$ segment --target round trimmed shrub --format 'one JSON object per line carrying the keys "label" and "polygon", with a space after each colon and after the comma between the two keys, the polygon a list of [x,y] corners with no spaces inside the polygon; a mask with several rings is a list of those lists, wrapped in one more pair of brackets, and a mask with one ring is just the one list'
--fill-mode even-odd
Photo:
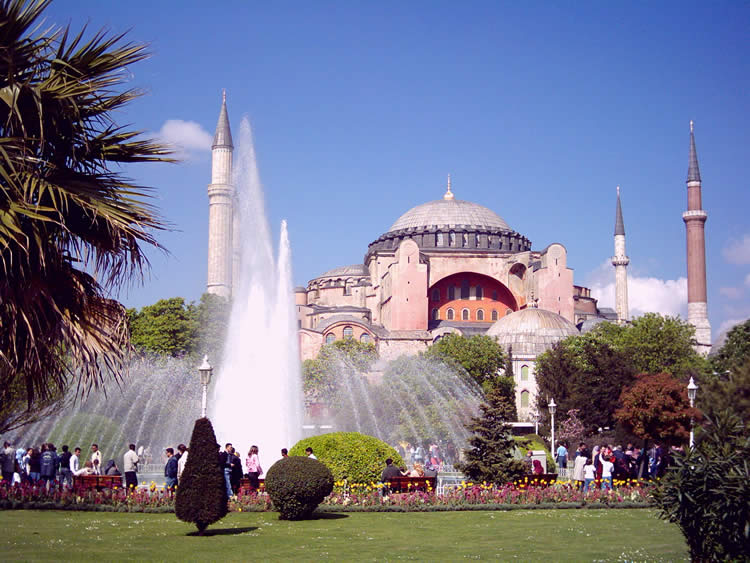
{"label": "round trimmed shrub", "polygon": [[365,483],[378,482],[385,466],[385,460],[390,457],[398,468],[406,464],[394,448],[375,437],[355,432],[335,432],[306,438],[298,442],[289,452],[289,456],[304,456],[306,447],[312,447],[315,456],[327,466],[333,474],[335,482],[346,480],[350,483]]}
{"label": "round trimmed shrub", "polygon": [[265,480],[265,488],[273,503],[274,508],[279,511],[279,519],[284,520],[301,520],[309,517],[326,496],[332,492],[334,480],[331,471],[321,462],[311,458],[295,456],[282,459],[273,464],[267,473]]}

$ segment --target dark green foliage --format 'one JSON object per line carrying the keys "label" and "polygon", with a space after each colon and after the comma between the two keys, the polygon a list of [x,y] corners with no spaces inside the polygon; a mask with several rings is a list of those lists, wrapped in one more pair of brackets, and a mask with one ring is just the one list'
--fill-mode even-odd
{"label": "dark green foliage", "polygon": [[347,481],[351,483],[368,483],[378,482],[385,464],[385,460],[390,457],[398,467],[404,465],[403,459],[399,455],[396,450],[384,442],[374,437],[354,432],[335,432],[306,438],[298,442],[289,452],[290,456],[304,456],[306,447],[312,447],[315,455],[321,461],[331,470],[336,481]]}
{"label": "dark green foliage", "polygon": [[131,334],[131,341],[134,346],[158,353],[179,357],[190,353],[195,348],[198,324],[195,306],[191,303],[187,305],[183,297],[158,300],[155,304],[143,307],[139,312],[134,309],[128,310],[129,323]]}
{"label": "dark green foliage", "polygon": [[745,561],[750,559],[750,441],[740,419],[729,411],[724,411],[706,425],[693,450],[675,456],[675,465],[662,480],[654,494],[656,504],[660,509],[663,518],[678,525],[685,536],[693,561],[721,561],[730,560]]}
{"label": "dark green foliage", "polygon": [[457,469],[476,482],[486,482],[501,485],[512,482],[526,473],[523,461],[514,457],[515,443],[507,423],[512,421],[511,415],[512,409],[507,399],[499,389],[493,389],[487,394],[486,401],[480,405],[481,415],[475,418],[468,427],[474,434],[469,440],[470,449],[465,450],[465,462],[457,464]]}
{"label": "dark green foliage", "polygon": [[[721,410],[728,409],[744,421],[750,421],[750,358],[748,358],[743,365],[738,365],[727,373],[718,374],[714,377],[704,378],[698,382],[701,386],[697,393],[697,405],[705,413],[710,416],[715,417]],[[744,427],[746,435],[750,435],[750,423]]]}
{"label": "dark green foliage", "polygon": [[497,376],[498,372],[504,365],[506,356],[502,348],[493,337],[482,335],[477,335],[469,337],[451,333],[446,335],[428,349],[426,355],[440,357],[445,360],[452,360],[461,365],[471,377],[487,392]]}
{"label": "dark green foliage", "polygon": [[265,481],[265,488],[279,514],[280,520],[299,520],[309,518],[316,508],[333,490],[334,478],[329,468],[320,461],[303,456],[291,456],[277,461],[268,471]]}
{"label": "dark green foliage", "polygon": [[223,518],[227,513],[227,503],[225,482],[223,472],[219,462],[219,451],[214,431],[211,422],[206,417],[196,420],[190,442],[188,459],[180,479],[176,495],[175,510],[178,520],[195,523],[201,535],[207,526]]}
{"label": "dark green foliage", "polygon": [[750,362],[750,318],[744,322],[736,325],[729,330],[725,341],[721,348],[714,354],[710,357],[710,361],[712,369],[719,374],[736,369]]}

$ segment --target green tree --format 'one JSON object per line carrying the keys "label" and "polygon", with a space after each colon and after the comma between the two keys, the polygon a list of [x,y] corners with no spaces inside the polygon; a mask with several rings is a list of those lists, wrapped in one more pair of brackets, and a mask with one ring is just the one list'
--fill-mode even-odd
{"label": "green tree", "polygon": [[0,234],[0,360],[0,387],[12,386],[22,380],[29,409],[34,408],[39,397],[42,401],[61,393],[72,379],[84,390],[103,383],[109,374],[118,377],[125,369],[129,347],[123,306],[108,298],[129,281],[140,278],[147,262],[143,246],[160,247],[153,233],[165,227],[149,201],[148,189],[133,183],[115,170],[122,164],[166,161],[167,149],[151,141],[138,139],[139,132],[118,125],[113,117],[140,95],[139,91],[122,87],[131,77],[130,67],[148,56],[144,46],[125,42],[122,35],[111,37],[100,31],[87,38],[66,28],[50,28],[42,16],[50,1],[3,0],[0,4]]}
{"label": "green tree", "polygon": [[667,372],[653,375],[645,374],[638,375],[634,384],[623,391],[620,397],[621,406],[615,413],[616,419],[631,433],[644,440],[657,440],[668,445],[684,445],[688,440],[691,424],[691,418],[698,420],[701,412],[690,407],[685,383]]}
{"label": "green tree", "polygon": [[131,338],[132,343],[135,347],[154,352],[178,357],[191,354],[195,351],[198,338],[198,318],[196,307],[192,304],[187,304],[182,296],[159,300],[154,304],[143,307],[140,311],[128,310]]}
{"label": "green tree", "polygon": [[218,446],[212,424],[208,418],[196,419],[189,446],[189,455],[179,482],[175,503],[175,512],[178,519],[195,524],[198,529],[199,535],[203,535],[207,526],[223,518],[227,513],[226,487],[222,468],[219,463]]}
{"label": "green tree", "polygon": [[746,321],[736,325],[728,331],[726,340],[722,346],[716,353],[710,357],[710,361],[712,369],[719,374],[738,369],[750,361],[750,318]]}
{"label": "green tree", "polygon": [[502,348],[493,337],[482,335],[476,335],[469,337],[451,333],[440,339],[427,350],[426,355],[439,357],[445,360],[456,362],[487,392],[494,384],[499,372],[504,365],[506,356]]}
{"label": "green tree", "polygon": [[675,456],[675,465],[662,479],[653,495],[655,503],[661,512],[661,517],[679,526],[688,545],[691,561],[746,561],[750,559],[750,443],[745,423],[731,412],[725,411],[708,420],[693,450]]}
{"label": "green tree", "polygon": [[217,368],[220,364],[227,334],[231,309],[231,303],[226,297],[208,293],[204,293],[195,309],[195,315],[198,327],[196,347],[191,355],[200,356],[208,354]]}
{"label": "green tree", "polygon": [[303,389],[308,398],[321,401],[333,402],[343,381],[341,375],[343,370],[356,374],[363,374],[369,370],[372,364],[378,357],[374,344],[360,342],[353,339],[343,339],[323,346],[314,360],[305,360],[302,365]]}
{"label": "green tree", "polygon": [[515,443],[508,425],[513,419],[511,405],[499,389],[493,389],[486,395],[486,402],[480,405],[481,414],[473,419],[468,428],[473,434],[469,441],[469,448],[464,451],[466,461],[457,464],[457,469],[476,482],[486,482],[503,485],[523,476],[525,469],[522,461],[514,457]]}
{"label": "green tree", "polygon": [[[750,421],[750,357],[744,363],[735,367],[731,370],[713,377],[704,378],[697,393],[697,405],[707,415],[714,418],[722,411],[727,409],[744,421]],[[745,432],[750,436],[750,424],[745,426]]]}

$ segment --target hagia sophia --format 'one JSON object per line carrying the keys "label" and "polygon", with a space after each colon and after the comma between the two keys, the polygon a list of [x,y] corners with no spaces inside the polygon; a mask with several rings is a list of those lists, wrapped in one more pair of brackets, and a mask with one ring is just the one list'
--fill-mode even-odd
{"label": "hagia sophia", "polygon": [[[301,359],[314,358],[323,345],[346,337],[373,343],[383,360],[421,352],[449,332],[465,335],[486,334],[494,337],[512,356],[520,421],[530,420],[537,390],[534,374],[535,358],[561,339],[585,332],[601,321],[628,322],[627,283],[624,223],[619,190],[616,195],[613,268],[616,281],[616,309],[599,308],[589,289],[575,284],[565,245],[555,241],[536,251],[528,237],[514,230],[505,219],[484,205],[456,198],[449,176],[442,197],[407,210],[367,246],[362,263],[334,268],[309,281],[305,287],[294,288]],[[233,145],[226,103],[224,96],[212,149],[212,183],[208,185],[209,223],[208,292],[230,297],[237,268],[233,224],[236,207],[231,179]],[[704,226],[707,215],[701,208],[701,182],[691,122],[688,179],[688,210],[682,215],[687,227],[688,319],[696,328],[696,347],[705,354],[710,349],[711,331],[707,316]]]}

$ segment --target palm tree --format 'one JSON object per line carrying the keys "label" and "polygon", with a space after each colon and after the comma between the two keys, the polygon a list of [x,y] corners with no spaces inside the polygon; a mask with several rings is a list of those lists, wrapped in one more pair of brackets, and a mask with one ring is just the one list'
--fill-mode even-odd
{"label": "palm tree", "polygon": [[[141,95],[140,91],[123,87],[129,76],[128,67],[148,56],[144,46],[126,42],[123,35],[111,36],[104,32],[71,34],[69,28],[46,28],[41,16],[51,0],[0,0],[0,413],[7,409],[10,396],[1,390],[23,388],[28,408],[61,393],[72,382],[83,392],[103,384],[109,375],[119,379],[126,368],[129,348],[125,309],[112,298],[123,285],[141,278],[149,263],[143,251],[146,246],[161,247],[153,234],[166,226],[150,202],[150,189],[133,183],[121,173],[120,166],[129,163],[170,161],[168,148],[116,124],[111,114]],[[6,430],[0,417],[0,432]]]}

